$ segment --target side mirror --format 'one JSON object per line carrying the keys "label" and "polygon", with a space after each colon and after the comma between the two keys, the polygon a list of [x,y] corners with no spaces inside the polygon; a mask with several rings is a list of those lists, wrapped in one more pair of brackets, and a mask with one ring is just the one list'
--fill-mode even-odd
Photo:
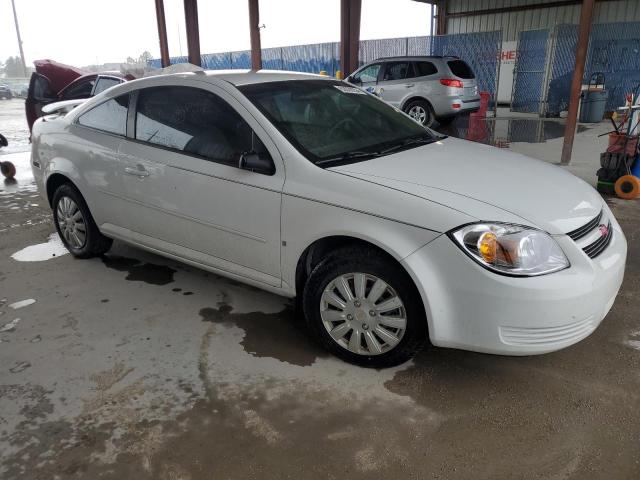
{"label": "side mirror", "polygon": [[255,152],[243,152],[240,157],[238,167],[241,169],[267,175],[274,175],[275,170],[272,159],[267,155],[261,155]]}
{"label": "side mirror", "polygon": [[360,84],[362,83],[360,79],[361,78],[355,77],[348,77],[347,80],[349,83],[354,84]]}

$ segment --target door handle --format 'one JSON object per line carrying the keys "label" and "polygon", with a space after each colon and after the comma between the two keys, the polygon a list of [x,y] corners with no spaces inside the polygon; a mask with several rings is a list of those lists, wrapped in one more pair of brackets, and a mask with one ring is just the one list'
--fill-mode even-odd
{"label": "door handle", "polygon": [[125,173],[142,178],[149,176],[149,172],[147,171],[143,168],[137,168],[125,167]]}
{"label": "door handle", "polygon": [[410,88],[416,86],[413,84],[405,84],[405,85],[406,88]]}

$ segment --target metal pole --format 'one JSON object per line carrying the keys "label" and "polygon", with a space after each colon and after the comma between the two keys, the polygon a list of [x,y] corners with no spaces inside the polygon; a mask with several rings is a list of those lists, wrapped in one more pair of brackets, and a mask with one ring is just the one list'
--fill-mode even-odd
{"label": "metal pole", "polygon": [[445,35],[447,32],[447,22],[446,15],[447,17],[446,8],[446,0],[437,0],[437,35]]}
{"label": "metal pole", "polygon": [[12,2],[13,13],[17,38],[20,54],[23,72],[23,75],[26,79],[27,75],[26,65],[21,38],[18,21],[14,0],[11,0]]}
{"label": "metal pole", "polygon": [[435,7],[434,3],[430,3],[430,31],[429,35],[431,36],[434,35],[435,12]]}
{"label": "metal pole", "polygon": [[201,61],[199,35],[197,0],[184,0],[184,5],[186,28],[187,37],[188,55],[189,62],[197,66],[201,66]]}
{"label": "metal pole", "polygon": [[569,164],[571,157],[577,121],[577,115],[580,96],[588,47],[594,3],[595,0],[583,0],[581,9],[578,40],[576,51],[575,65],[571,87],[571,93],[565,131],[564,140],[561,158],[561,163],[565,165]]}
{"label": "metal pole", "polygon": [[163,0],[155,0],[156,14],[160,48],[161,64],[163,68],[170,66],[170,59],[169,55],[167,35],[165,13]]}
{"label": "metal pole", "polygon": [[261,44],[259,20],[259,0],[248,0],[249,14],[250,32],[251,54],[251,62],[253,71],[262,69]]}

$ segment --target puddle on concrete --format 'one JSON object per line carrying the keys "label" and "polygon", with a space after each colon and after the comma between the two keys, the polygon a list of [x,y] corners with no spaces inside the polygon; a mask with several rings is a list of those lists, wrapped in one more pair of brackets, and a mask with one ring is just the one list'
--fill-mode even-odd
{"label": "puddle on concrete", "polygon": [[173,282],[176,270],[167,266],[163,265],[148,263],[143,263],[139,260],[131,258],[114,255],[102,255],[102,260],[105,265],[110,268],[122,272],[129,272],[125,280],[134,281],[139,281],[153,285],[165,285]]}
{"label": "puddle on concrete", "polygon": [[246,352],[255,357],[268,357],[299,366],[310,366],[320,357],[328,357],[327,353],[314,342],[307,332],[303,319],[295,317],[293,307],[289,306],[279,313],[268,314],[260,312],[242,313],[233,313],[230,305],[222,304],[217,308],[202,308],[199,313],[203,321],[228,326],[236,326],[244,331],[244,337],[240,343]]}
{"label": "puddle on concrete", "polygon": [[35,299],[25,299],[8,305],[10,308],[15,309],[19,309],[30,305],[37,302],[36,301]]}
{"label": "puddle on concrete", "polygon": [[[564,136],[565,123],[555,120],[544,119],[508,118],[483,118],[464,115],[457,118],[452,124],[445,126],[436,126],[435,130],[441,133],[455,137],[502,148],[509,148],[510,143],[522,142],[529,143],[542,143],[548,140]],[[578,133],[588,130],[590,126],[578,125]]]}
{"label": "puddle on concrete", "polygon": [[69,253],[68,251],[60,239],[57,233],[53,233],[48,238],[48,242],[29,246],[11,255],[12,258],[17,261],[28,262],[33,262],[49,260]]}

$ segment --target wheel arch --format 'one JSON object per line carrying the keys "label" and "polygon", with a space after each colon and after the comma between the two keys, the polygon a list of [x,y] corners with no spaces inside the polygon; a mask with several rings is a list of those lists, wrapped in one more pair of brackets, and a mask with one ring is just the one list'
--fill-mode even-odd
{"label": "wheel arch", "polygon": [[415,283],[414,277],[406,268],[397,256],[385,247],[365,239],[349,235],[331,235],[317,239],[303,250],[297,261],[295,275],[295,291],[297,296],[300,296],[308,277],[315,266],[329,253],[338,249],[351,246],[360,246],[380,253],[383,257],[396,264],[403,270],[419,292],[420,290]]}
{"label": "wheel arch", "polygon": [[65,184],[69,184],[73,186],[77,189],[77,187],[71,179],[67,176],[63,174],[57,172],[48,176],[46,183],[46,193],[47,197],[50,207],[53,207],[52,203],[55,192],[60,186]]}
{"label": "wheel arch", "polygon": [[405,111],[404,110],[407,105],[412,102],[418,100],[426,102],[430,107],[433,112],[435,112],[433,105],[426,97],[418,95],[414,95],[404,100],[401,106],[401,110]]}

